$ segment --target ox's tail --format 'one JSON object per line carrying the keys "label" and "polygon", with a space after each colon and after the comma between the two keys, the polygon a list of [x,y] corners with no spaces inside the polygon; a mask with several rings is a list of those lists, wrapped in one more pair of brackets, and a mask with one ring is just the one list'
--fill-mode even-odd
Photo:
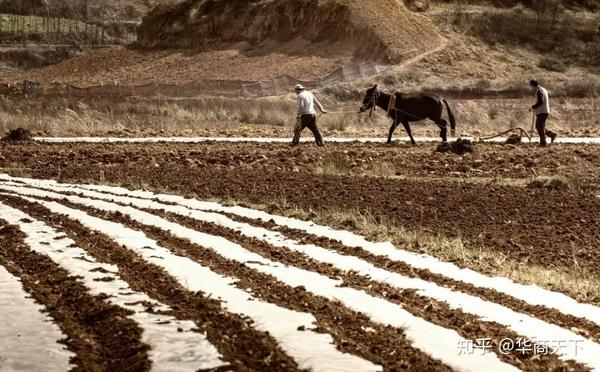
{"label": "ox's tail", "polygon": [[447,101],[445,100],[446,99],[442,100],[446,106],[450,123],[451,129],[451,135],[454,136],[455,134],[456,126],[456,122],[455,117]]}

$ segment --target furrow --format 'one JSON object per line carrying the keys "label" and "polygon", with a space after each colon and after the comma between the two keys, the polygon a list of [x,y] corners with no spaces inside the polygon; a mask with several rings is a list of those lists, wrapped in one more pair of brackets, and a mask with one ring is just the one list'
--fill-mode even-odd
{"label": "furrow", "polygon": [[[431,298],[437,301],[446,303],[453,309],[457,309],[480,318],[485,321],[496,322],[507,327],[517,334],[542,343],[550,343],[554,340],[568,340],[577,347],[558,348],[557,353],[563,361],[574,360],[591,368],[600,369],[600,361],[595,357],[600,351],[600,345],[571,331],[522,313],[518,313],[504,306],[470,295],[439,286],[437,284],[391,272],[377,267],[368,262],[356,257],[343,255],[327,250],[315,245],[299,244],[294,241],[287,239],[277,232],[234,221],[223,215],[198,211],[192,211],[184,207],[163,204],[148,200],[141,200],[133,198],[112,196],[113,200],[124,203],[129,203],[135,206],[167,211],[181,215],[188,215],[195,219],[228,227],[249,237],[263,240],[277,247],[288,249],[307,255],[316,261],[327,264],[348,272],[352,271],[381,283],[403,290],[416,290],[418,295]],[[99,193],[87,192],[87,196],[102,197]]]}
{"label": "furrow", "polygon": [[[7,271],[0,263],[0,308],[3,314],[0,318],[0,370],[26,371],[31,370],[64,371],[70,369],[69,359],[75,355],[66,350],[64,345],[59,343],[65,336],[53,322],[51,318],[44,314],[45,308],[31,299],[23,288],[19,279]],[[11,229],[0,221],[0,245],[8,244],[3,237]]]}
{"label": "furrow", "polygon": [[[93,217],[83,212],[56,203],[22,197],[26,200],[39,203],[55,213],[63,214],[81,223],[88,228],[108,235],[118,243],[143,256],[147,261],[163,268],[191,290],[212,293],[223,300],[223,305],[230,311],[246,315],[254,319],[258,328],[268,332],[276,338],[284,350],[295,359],[301,369],[310,369],[316,371],[348,370],[365,371],[379,370],[379,367],[361,358],[339,352],[331,342],[331,336],[309,331],[300,331],[312,327],[315,318],[309,314],[291,311],[274,305],[256,300],[245,292],[230,286],[232,279],[221,276],[189,259],[175,255],[141,233],[127,228],[119,224]],[[113,211],[122,210],[120,206],[112,204]],[[88,200],[93,205],[94,201]]]}
{"label": "furrow", "polygon": [[[0,203],[0,213],[6,221],[18,227],[26,235],[25,242],[32,250],[49,257],[72,275],[80,278],[93,295],[104,294],[108,296],[108,301],[131,312],[130,316],[142,329],[142,341],[148,344],[151,348],[148,353],[152,364],[152,369],[158,371],[184,371],[217,368],[225,365],[216,349],[200,333],[194,332],[195,324],[189,321],[184,322],[163,314],[170,310],[166,305],[154,301],[143,293],[135,292],[118,276],[118,269],[114,266],[98,262],[84,250],[80,248],[70,239],[41,221],[32,219],[29,215],[19,210]],[[148,307],[152,307],[152,312],[148,311]]]}
{"label": "furrow", "polygon": [[347,231],[338,230],[308,221],[274,215],[269,213],[238,206],[225,206],[218,203],[185,198],[177,195],[159,194],[143,191],[131,191],[125,188],[108,186],[59,184],[54,181],[49,181],[2,176],[5,179],[25,182],[29,184],[74,191],[78,189],[101,192],[106,195],[125,196],[170,203],[198,210],[228,213],[259,221],[271,221],[279,225],[320,237],[338,241],[348,247],[361,249],[373,255],[406,264],[413,268],[427,270],[432,273],[481,288],[490,289],[515,298],[533,306],[542,306],[557,310],[564,314],[588,320],[600,326],[600,308],[590,304],[581,303],[562,293],[552,291],[533,285],[524,285],[503,277],[491,277],[467,268],[462,268],[452,263],[442,261],[429,255],[399,249],[389,242],[372,242],[357,234]]}
{"label": "furrow", "polygon": [[600,325],[586,319],[564,314],[553,308],[549,308],[541,305],[532,305],[508,295],[491,289],[483,288],[448,278],[439,274],[434,274],[425,269],[416,269],[403,262],[391,260],[382,256],[378,256],[361,249],[346,246],[338,241],[309,234],[303,231],[280,226],[272,222],[255,220],[227,213],[223,214],[236,221],[277,231],[286,238],[303,244],[314,245],[349,256],[356,256],[378,268],[410,277],[421,279],[458,291],[482,298],[488,301],[501,304],[515,310],[570,330],[595,342],[600,341]]}
{"label": "furrow", "polygon": [[37,203],[24,200],[16,196],[0,195],[0,200],[6,204],[16,207],[54,228],[62,231],[79,246],[83,248],[98,261],[117,266],[121,276],[133,290],[146,293],[155,300],[165,303],[171,307],[170,313],[181,320],[193,320],[201,332],[205,332],[210,342],[215,345],[235,370],[242,371],[270,370],[293,371],[298,369],[296,363],[277,346],[277,341],[267,334],[253,328],[251,319],[227,312],[221,305],[221,301],[204,296],[186,289],[175,279],[158,266],[145,261],[144,258],[116,243],[107,236],[86,228],[78,222],[70,219],[63,215],[54,213]]}
{"label": "furrow", "polygon": [[[466,341],[454,331],[437,326],[414,316],[396,304],[350,288],[338,288],[340,282],[316,273],[277,264],[224,239],[195,231],[131,207],[124,207],[111,203],[71,196],[64,197],[71,202],[113,212],[118,211],[141,223],[158,227],[168,230],[176,236],[196,242],[201,242],[202,246],[212,249],[223,257],[240,262],[260,272],[271,275],[286,284],[293,286],[304,286],[310,292],[331,299],[337,299],[353,310],[364,312],[377,322],[398,327],[407,327],[405,331],[408,337],[413,339],[413,345],[454,368],[476,370],[484,367],[488,370],[505,370],[513,368],[499,361],[495,354],[476,355],[478,354],[460,355],[456,354],[456,345]],[[84,222],[89,216],[57,204],[39,201],[56,212],[67,214],[72,218],[77,218]],[[50,192],[14,187],[4,186],[3,188],[16,192],[37,196],[52,196]],[[100,224],[95,229],[108,228]]]}
{"label": "furrow", "polygon": [[360,356],[382,366],[386,370],[394,370],[411,368],[418,370],[444,370],[449,368],[420,351],[410,346],[410,341],[403,335],[402,330],[376,323],[359,313],[348,309],[342,304],[307,292],[305,288],[285,285],[272,276],[258,272],[236,261],[223,258],[211,250],[177,237],[159,228],[142,224],[118,212],[106,212],[93,208],[62,201],[64,205],[81,210],[93,216],[112,220],[134,230],[140,231],[177,255],[187,257],[205,266],[209,267],[219,274],[236,278],[235,286],[262,300],[293,310],[312,313],[317,320],[314,330],[331,334],[339,350]]}
{"label": "furrow", "polygon": [[[486,352],[495,352],[501,360],[514,365],[521,369],[531,371],[544,371],[562,368],[573,370],[585,370],[586,368],[571,361],[560,361],[556,355],[513,351],[506,353],[499,352],[499,342],[504,339],[517,340],[526,338],[495,322],[485,321],[475,316],[450,307],[444,302],[433,300],[412,289],[402,289],[378,282],[365,275],[360,275],[355,271],[346,272],[337,268],[331,263],[318,262],[304,254],[276,247],[258,239],[244,236],[238,232],[213,223],[201,222],[190,218],[158,211],[152,211],[157,215],[191,229],[222,237],[266,258],[286,265],[293,266],[309,271],[314,271],[335,280],[341,280],[343,286],[364,291],[376,297],[384,298],[389,301],[400,305],[414,315],[445,328],[455,329],[466,340],[490,339],[490,349]],[[202,255],[197,254],[198,246],[182,239],[173,238],[170,234],[158,230],[152,231],[126,217],[112,212],[110,216],[124,224],[136,229],[140,229],[173,250],[197,259],[202,259]],[[98,213],[87,207],[82,207],[91,214]],[[570,354],[574,353],[574,344],[571,345]]]}
{"label": "furrow", "polygon": [[[2,230],[0,237],[0,265],[4,267],[13,275],[20,278],[26,291],[38,302],[46,308],[50,316],[67,337],[63,341],[75,355],[71,358],[72,370],[79,371],[106,371],[129,370],[146,371],[151,369],[147,351],[148,347],[141,342],[141,330],[135,322],[128,318],[129,312],[117,306],[107,303],[105,295],[92,296],[83,284],[47,256],[35,252],[25,244],[25,234],[14,225]],[[25,364],[28,359],[34,360],[36,355],[29,355],[19,362]],[[44,367],[36,370],[46,370]]]}

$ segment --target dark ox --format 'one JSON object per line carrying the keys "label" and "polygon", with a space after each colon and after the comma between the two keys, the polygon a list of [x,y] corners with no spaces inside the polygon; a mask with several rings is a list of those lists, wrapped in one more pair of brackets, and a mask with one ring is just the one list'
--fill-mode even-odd
{"label": "dark ox", "polygon": [[390,105],[393,96],[382,92],[377,89],[378,84],[367,90],[360,111],[363,112],[374,109],[376,105],[387,111],[388,115],[393,121],[389,131],[387,143],[391,143],[393,133],[399,123],[402,123],[413,145],[415,144],[410,127],[409,122],[430,119],[437,124],[440,129],[440,136],[443,142],[447,142],[447,122],[442,117],[444,104],[447,108],[451,129],[451,135],[454,136],[456,127],[456,123],[454,115],[447,102],[443,99],[436,95],[424,94],[404,94],[398,92],[394,93],[395,99],[395,105]]}

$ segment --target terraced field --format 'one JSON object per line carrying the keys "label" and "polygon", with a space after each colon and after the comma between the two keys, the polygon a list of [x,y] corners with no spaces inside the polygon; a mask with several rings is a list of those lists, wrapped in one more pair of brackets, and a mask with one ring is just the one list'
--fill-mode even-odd
{"label": "terraced field", "polygon": [[[168,192],[151,192],[106,185],[107,179],[118,175],[126,184],[139,175],[129,167],[164,148],[178,153],[199,145],[167,144],[92,145],[32,144],[0,146],[3,165],[20,166],[0,176],[0,301],[6,314],[0,321],[0,368],[11,370],[86,370],[320,370],[324,371],[399,370],[600,370],[600,310],[596,299],[537,285],[529,285],[450,262],[396,243],[364,238],[351,223],[342,229],[245,206],[214,202],[219,187],[211,187],[213,194],[202,192],[204,185],[221,182],[220,193],[240,183],[214,173],[191,181],[152,166],[159,174],[145,178],[157,190],[157,183],[185,186],[194,182],[196,197],[170,187]],[[360,185],[376,188],[388,182],[410,194],[419,181],[361,176],[346,176],[345,188],[352,187],[358,206],[372,195],[358,192]],[[270,146],[279,152],[282,145],[241,144],[207,144],[194,156],[207,162],[216,154],[229,159],[228,149],[235,147],[236,152]],[[417,149],[364,144],[336,144],[332,152],[344,148],[360,158],[359,152],[411,151],[413,156],[430,157],[421,145]],[[240,159],[242,163],[226,166],[231,176],[245,181],[247,191],[259,200],[270,189],[255,186],[239,164],[249,161]],[[331,175],[321,174],[322,181],[313,183],[323,195],[322,203],[341,204],[345,194],[327,190]],[[516,234],[506,246],[498,245],[496,231],[490,230],[484,238],[492,248],[509,251],[527,238]],[[483,217],[495,214],[481,211],[479,229],[465,210],[465,237],[486,229]],[[126,151],[133,164],[119,163],[111,154],[99,155],[98,146],[110,147],[113,155]],[[534,239],[530,262],[552,263],[550,255],[535,250],[541,246]],[[593,198],[578,214],[582,221],[598,214]],[[277,184],[291,186],[283,171],[271,181],[272,193],[282,192]],[[596,232],[577,236],[575,223],[567,224],[576,240],[593,241]],[[296,195],[303,195],[308,206],[312,203],[309,191],[298,193],[290,188],[286,196],[292,204]],[[187,164],[190,176],[201,170],[226,170],[220,165],[193,167]],[[305,156],[304,163],[309,164],[313,149],[303,145],[295,154]],[[563,241],[550,233],[551,249],[564,249]],[[594,163],[594,145],[578,154]],[[584,197],[565,192],[559,196],[567,203]],[[561,227],[568,217],[557,212],[553,226]],[[487,145],[477,157],[496,151],[501,145]],[[557,147],[559,162],[573,147]],[[412,222],[398,210],[397,219],[408,228]],[[276,155],[265,150],[264,160],[272,166]],[[460,184],[472,195],[478,183]],[[308,171],[299,169],[290,172],[310,179]],[[18,173],[31,172],[36,178],[14,177]],[[91,181],[72,181],[87,172]],[[61,167],[57,176],[46,161]],[[509,208],[501,213],[508,219],[513,211]],[[548,191],[546,198],[560,197],[553,191]],[[513,184],[520,175],[512,168]],[[531,155],[528,148],[513,148]],[[494,171],[482,165],[480,172]],[[557,267],[562,256],[554,256]]]}

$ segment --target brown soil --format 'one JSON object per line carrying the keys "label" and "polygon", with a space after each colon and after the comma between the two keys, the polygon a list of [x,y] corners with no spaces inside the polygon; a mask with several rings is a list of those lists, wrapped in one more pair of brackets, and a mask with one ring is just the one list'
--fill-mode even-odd
{"label": "brown soil", "polygon": [[[343,55],[350,53],[355,57],[364,60],[382,60],[397,63],[409,56],[424,52],[440,44],[441,40],[436,29],[427,18],[409,11],[403,4],[392,0],[372,0],[368,3],[355,0],[339,0],[320,2],[281,0],[277,2],[241,3],[233,7],[225,1],[218,1],[208,4],[198,1],[188,1],[172,6],[158,7],[146,16],[139,30],[139,43],[145,47],[218,47],[223,43],[243,42],[252,44],[254,50],[285,51],[289,53]],[[309,41],[304,48],[296,51],[286,46],[287,42],[299,39]]]}
{"label": "brown soil", "polygon": [[299,79],[314,79],[325,75],[350,61],[345,57],[291,56],[275,52],[270,54],[253,56],[238,49],[198,52],[187,50],[150,51],[118,46],[101,50],[55,65],[40,69],[27,71],[23,74],[6,78],[4,82],[18,82],[29,80],[48,85],[55,83],[86,87],[103,85],[124,86],[132,86],[152,84],[178,85],[203,80],[213,80],[252,81],[271,78],[281,75],[287,74]]}
{"label": "brown soil", "polygon": [[505,143],[514,145],[519,144],[522,142],[522,136],[516,134],[512,134],[506,139]]}
{"label": "brown soil", "polygon": [[128,312],[122,308],[108,303],[104,297],[90,295],[84,285],[76,278],[71,276],[46,256],[34,252],[24,244],[24,234],[16,227],[4,225],[0,230],[0,264],[14,275],[20,278],[26,291],[46,308],[52,318],[67,336],[64,342],[76,355],[72,361],[75,365],[75,370],[81,371],[150,370],[150,364],[147,353],[149,347],[141,342],[141,330],[132,320],[128,319]]}
{"label": "brown soil", "polygon": [[173,6],[158,7],[146,16],[139,30],[137,47],[114,47],[95,52],[52,66],[5,77],[4,82],[36,81],[45,86],[57,83],[83,87],[110,85],[124,87],[150,84],[177,85],[204,80],[257,81],[283,75],[305,80],[321,77],[342,66],[367,62],[399,63],[442,46],[443,41],[436,28],[427,17],[411,12],[401,3],[391,0],[372,0],[367,6],[363,1],[349,0],[337,0],[325,2],[295,1],[288,0],[275,2],[251,2],[232,5],[223,0],[209,3],[186,1]]}
{"label": "brown soil", "polygon": [[[224,237],[268,258],[286,264],[318,272],[329,277],[342,279],[346,285],[399,304],[412,313],[444,327],[456,329],[464,338],[473,340],[482,337],[491,337],[496,341],[504,338],[519,339],[519,334],[508,331],[498,324],[481,321],[473,316],[451,309],[445,304],[420,296],[409,290],[398,290],[387,285],[374,282],[365,277],[350,273],[345,273],[333,268],[329,265],[316,262],[300,254],[276,248],[258,240],[246,238],[228,229],[209,223],[203,223],[184,217],[163,213],[157,214],[188,227],[211,234]],[[412,368],[424,368],[417,364],[415,355],[409,358],[402,354],[388,361],[373,355],[376,344],[381,351],[381,339],[374,340],[371,346],[363,334],[358,340],[347,333],[349,329],[358,328],[358,324],[351,326],[361,319],[354,316],[350,319],[341,321],[345,328],[340,330],[340,308],[336,309],[336,315],[330,317],[323,313],[323,307],[330,301],[306,294],[316,306],[310,310],[319,320],[318,327],[333,333],[339,348],[359,355],[391,369],[408,364]],[[119,213],[107,213],[61,201],[69,206],[82,209],[94,216],[120,222],[134,229],[143,231],[162,245],[171,248],[175,253],[199,259],[201,263],[214,267],[223,274],[246,278],[265,277],[261,280],[273,281],[269,276],[257,274],[248,269],[241,273],[232,270],[220,271],[219,262],[225,261],[225,267],[232,268],[239,265],[222,259],[204,248],[200,254],[197,246],[181,239],[175,238],[157,228],[147,227],[135,222]],[[563,362],[554,356],[524,355],[516,352],[507,355],[497,354],[500,358],[522,369],[534,371],[542,371],[559,368],[565,368],[571,370],[584,370],[581,366],[571,362]],[[251,288],[254,293],[268,289],[269,293],[276,298],[287,298],[290,294],[272,294],[273,288],[287,288],[287,292],[296,293],[299,289],[288,288],[280,284],[269,284],[250,282],[243,280],[237,285],[244,289]],[[293,309],[306,311],[306,305],[300,306],[279,301],[280,305]],[[364,324],[360,323],[361,329],[378,325],[368,322]],[[259,297],[272,302],[273,297],[266,297],[259,292]],[[402,350],[410,350],[410,346],[405,346]],[[46,214],[46,218],[57,219]],[[341,313],[352,313],[347,310]],[[387,336],[377,333],[381,337]]]}
{"label": "brown soil", "polygon": [[[237,286],[242,289],[250,288],[252,294],[266,301],[294,310],[312,313],[317,319],[317,328],[332,335],[338,349],[357,355],[381,365],[387,370],[412,368],[422,370],[446,370],[445,366],[422,352],[413,348],[400,330],[373,322],[363,315],[350,310],[339,303],[311,294],[301,287],[292,288],[279,282],[271,276],[259,273],[237,262],[225,259],[210,250],[175,237],[159,228],[145,226],[117,213],[106,213],[87,208],[83,208],[87,212],[97,216],[103,216],[118,221],[143,232],[177,254],[190,257],[204,265],[209,266],[222,275],[232,276],[238,279]],[[191,224],[202,232],[216,233],[236,242],[236,234],[210,224]],[[293,259],[294,255],[290,254],[291,259],[283,262],[302,267],[304,259]],[[251,241],[249,249],[264,253],[259,242]],[[309,270],[316,271],[327,265],[313,264]],[[324,274],[336,278],[339,272],[329,271]],[[282,257],[281,253],[274,253],[278,258]],[[370,328],[375,331],[365,331]],[[272,258],[271,253],[266,254]],[[180,222],[176,217],[175,221]]]}
{"label": "brown soil", "polygon": [[134,290],[146,293],[151,297],[170,306],[173,310],[172,315],[179,319],[195,321],[200,331],[206,332],[209,340],[224,356],[227,361],[237,369],[242,371],[265,370],[296,370],[297,366],[277,345],[275,340],[267,334],[254,330],[251,321],[229,313],[221,308],[220,302],[185,290],[177,281],[158,267],[146,262],[135,254],[120,246],[104,235],[93,232],[76,222],[59,215],[53,214],[44,207],[13,197],[0,196],[0,199],[63,231],[81,247],[100,261],[117,265],[121,276]]}
{"label": "brown soil", "polygon": [[[292,148],[283,144],[229,143],[182,144],[16,144],[1,142],[0,147],[0,170],[22,175],[72,182],[108,183],[186,195],[204,199],[216,198],[265,205],[274,212],[296,207],[303,210],[360,212],[372,216],[374,221],[423,232],[461,238],[467,247],[492,249],[506,254],[515,260],[562,270],[577,263],[579,269],[597,275],[600,234],[600,199],[594,196],[600,189],[600,152],[598,146],[555,145],[545,149],[529,146],[478,144],[475,152],[461,156],[435,153],[435,145],[329,144],[323,150],[307,144]],[[15,198],[0,198],[61,229],[99,260],[116,264],[130,285],[171,306],[178,318],[194,320],[233,365],[263,367],[265,355],[274,355],[267,360],[287,370],[296,368],[278,348],[270,336],[253,331],[245,321],[223,314],[217,304],[184,290],[167,275],[99,234],[92,234],[77,223]],[[289,308],[312,312],[318,320],[318,327],[331,333],[338,347],[392,369],[411,366],[428,369],[437,363],[410,347],[400,331],[378,325],[338,304],[310,294],[301,288],[288,288],[270,277],[221,258],[207,250],[172,236],[164,231],[139,225],[118,214],[108,214],[84,208],[100,217],[120,221],[144,232],[178,254],[190,257],[220,273],[240,278],[239,288],[250,288],[255,296]],[[271,259],[344,279],[345,284],[401,304],[409,311],[432,322],[455,329],[468,339],[492,334],[501,338],[518,336],[501,327],[449,309],[446,305],[420,297],[411,291],[400,291],[351,273],[344,273],[295,253],[291,253],[239,235],[222,227],[195,222],[185,218],[165,215],[183,224],[228,238]],[[491,290],[480,289],[357,250],[351,250],[353,254],[387,270],[427,280],[490,300],[572,330],[591,339],[599,339],[600,331],[595,324],[542,307],[529,305]],[[577,368],[552,358],[521,358],[514,355],[502,358],[520,367],[531,370],[558,367]],[[338,243],[281,227],[281,233],[349,255],[349,249]],[[568,187],[545,187],[558,181],[542,182],[540,187],[530,186],[533,172],[538,176],[559,177]],[[568,293],[583,301],[600,305],[600,300],[585,293]],[[368,326],[377,331],[375,335],[363,329]],[[215,327],[211,325],[224,323],[232,327]],[[574,163],[582,170],[565,166]],[[420,250],[417,245],[407,249]],[[345,229],[356,228],[350,224]]]}
{"label": "brown soil", "polygon": [[[557,269],[574,266],[574,259],[581,268],[597,274],[600,233],[600,199],[593,197],[599,190],[600,154],[595,146],[554,146],[546,149],[492,145],[478,145],[476,154],[460,157],[433,153],[431,145],[389,147],[377,144],[331,144],[324,151],[307,144],[292,149],[286,145],[262,144],[207,144],[195,145],[173,144],[111,145],[42,145],[14,146],[5,143],[0,149],[0,168],[24,168],[35,177],[60,178],[64,181],[105,182],[128,185],[138,188],[142,185],[164,191],[209,198],[219,198],[274,205],[282,198],[289,205],[303,209],[360,211],[407,229],[462,237],[468,245],[489,247],[518,260]],[[581,188],[569,191],[524,187],[533,175],[562,177]],[[324,174],[319,170],[328,155],[341,153],[344,161],[338,175]],[[393,178],[363,178],[360,173],[376,173],[380,164],[389,162]],[[577,168],[565,167],[576,162]]]}
{"label": "brown soil", "polygon": [[417,278],[436,283],[442,286],[476,296],[489,301],[504,305],[516,311],[530,315],[573,331],[585,337],[600,338],[600,326],[581,318],[576,318],[542,306],[534,306],[505,294],[500,293],[494,290],[477,287],[473,285],[451,279],[439,274],[434,274],[427,270],[414,268],[402,262],[396,261],[380,256],[374,255],[364,250],[353,247],[348,247],[337,241],[313,235],[300,230],[292,229],[269,222],[255,220],[231,214],[225,214],[231,219],[270,229],[275,229],[288,238],[307,244],[312,244],[338,252],[344,255],[359,257],[377,267],[410,277]]}
{"label": "brown soil", "polygon": [[[418,295],[413,290],[400,290],[385,284],[375,282],[364,276],[358,275],[352,272],[347,273],[335,268],[328,264],[318,262],[302,254],[279,248],[274,247],[259,240],[245,237],[241,234],[214,224],[200,222],[193,219],[171,214],[158,213],[175,222],[193,229],[217,236],[221,236],[265,257],[274,261],[316,272],[331,278],[343,279],[345,285],[371,294],[376,297],[381,297],[398,304],[413,314],[446,328],[456,329],[465,339],[472,340],[488,336],[495,340],[500,340],[504,338],[519,339],[519,335],[506,329],[499,324],[481,321],[475,316],[451,309],[447,304]],[[557,368],[576,368],[576,364],[570,362],[564,364],[556,358],[541,358],[537,356],[533,359],[534,355],[520,355],[515,353],[507,355],[498,354],[499,358],[522,369],[542,371]],[[493,349],[498,350],[496,344]]]}
{"label": "brown soil", "polygon": [[[251,289],[252,294],[269,302],[298,311],[313,313],[317,320],[316,329],[332,334],[339,348],[382,365],[390,370],[412,368],[443,371],[448,368],[423,353],[411,347],[400,330],[371,322],[365,316],[348,310],[340,304],[308,293],[302,288],[292,288],[281,284],[268,275],[260,274],[238,263],[224,259],[208,250],[172,236],[162,230],[141,225],[118,213],[107,213],[61,201],[64,205],[82,209],[95,216],[116,221],[143,232],[177,254],[189,257],[223,275],[238,278],[237,286],[243,290]],[[196,320],[201,330],[208,332],[208,338],[218,346],[225,348],[227,360],[232,359],[235,366],[241,370],[262,370],[266,369],[289,370],[293,366],[278,359],[277,347],[272,346],[271,352],[266,354],[259,349],[269,337],[256,332],[253,338],[246,338],[247,332],[252,332],[251,322],[239,327],[231,327],[220,319],[214,319],[210,307],[205,304],[215,300],[192,301],[186,306],[190,296],[171,278],[152,265],[145,262],[101,234],[93,233],[79,224],[61,216],[50,213],[47,209],[14,197],[0,197],[1,198],[54,226],[60,226],[72,238],[93,255],[119,266],[119,271],[134,289],[147,292],[173,307],[179,316]]]}
{"label": "brown soil", "polygon": [[457,155],[463,155],[467,153],[473,153],[473,144],[469,141],[460,138],[450,143],[444,142],[439,145],[435,150],[440,153],[445,153],[449,152],[453,153]]}

